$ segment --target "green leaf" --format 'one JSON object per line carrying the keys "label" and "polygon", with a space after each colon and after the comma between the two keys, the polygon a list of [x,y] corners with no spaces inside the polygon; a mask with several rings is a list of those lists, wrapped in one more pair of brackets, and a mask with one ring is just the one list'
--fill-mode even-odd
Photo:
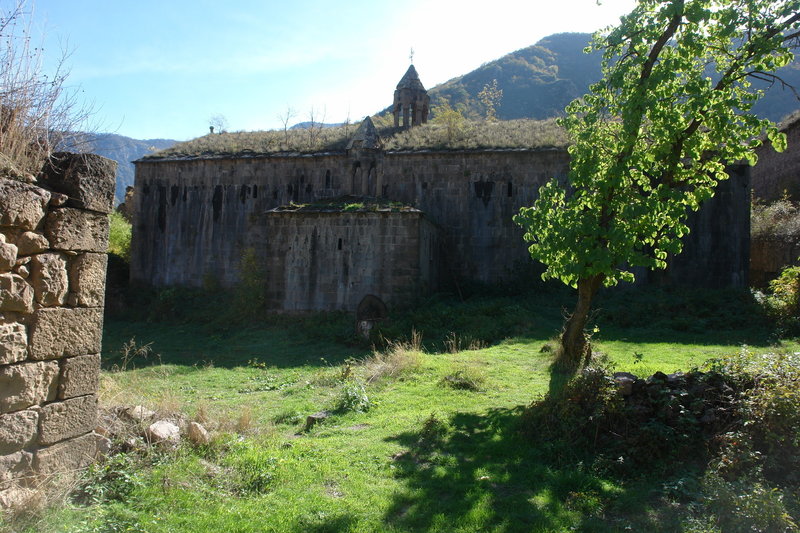
{"label": "green leaf", "polygon": [[785,151],[787,147],[787,138],[785,133],[779,131],[774,127],[767,130],[767,135],[770,142],[772,146],[775,151],[780,153]]}

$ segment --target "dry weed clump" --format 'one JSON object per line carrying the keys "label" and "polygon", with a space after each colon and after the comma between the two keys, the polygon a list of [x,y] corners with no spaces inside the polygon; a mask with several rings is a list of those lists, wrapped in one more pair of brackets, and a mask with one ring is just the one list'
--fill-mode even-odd
{"label": "dry weed clump", "polygon": [[465,351],[474,351],[482,349],[486,347],[484,342],[479,339],[475,339],[469,336],[463,336],[459,337],[455,332],[450,332],[446,337],[444,343],[446,351],[451,354],[456,354]]}
{"label": "dry weed clump", "polygon": [[413,330],[410,340],[391,342],[384,351],[375,351],[363,361],[364,380],[369,384],[374,383],[385,378],[396,378],[405,373],[415,371],[421,366],[424,354],[421,335],[415,330]]}
{"label": "dry weed clump", "polygon": [[212,133],[189,141],[177,144],[170,148],[146,157],[156,159],[163,158],[201,156],[219,154],[278,154],[311,153],[344,150],[350,136],[356,129],[352,126],[343,126],[324,128],[311,135],[307,129],[299,129],[283,131],[273,130],[268,131]]}
{"label": "dry weed clump", "polygon": [[751,238],[772,241],[777,240],[789,242],[800,242],[800,204],[791,201],[787,198],[783,198],[774,202],[765,204],[757,201],[753,202],[751,213]]}
{"label": "dry weed clump", "polygon": [[253,420],[252,409],[249,407],[244,407],[240,413],[235,425],[235,429],[237,433],[241,434],[245,434],[252,430],[253,424]]}
{"label": "dry weed clump", "polygon": [[67,87],[65,83],[69,73],[66,67],[67,53],[63,53],[52,71],[44,72],[43,48],[32,41],[30,9],[23,0],[16,0],[0,9],[0,152],[0,175],[31,182],[52,152],[65,149],[75,149],[80,137],[76,132],[85,127],[92,110],[81,104],[77,98],[78,92]]}
{"label": "dry weed clump", "polygon": [[47,479],[35,478],[29,481],[27,487],[15,486],[16,490],[10,491],[14,495],[13,500],[3,500],[4,506],[0,512],[0,531],[10,533],[25,531],[41,531],[40,525],[44,522],[44,517],[49,509],[63,507],[80,485],[82,471],[61,473]]}

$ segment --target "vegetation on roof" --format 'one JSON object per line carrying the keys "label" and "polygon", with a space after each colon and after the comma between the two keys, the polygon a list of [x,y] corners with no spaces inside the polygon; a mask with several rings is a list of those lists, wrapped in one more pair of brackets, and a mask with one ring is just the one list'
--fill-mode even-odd
{"label": "vegetation on roof", "polygon": [[541,120],[519,119],[515,120],[490,122],[465,120],[453,127],[445,123],[434,122],[406,130],[395,135],[388,139],[385,146],[386,150],[416,150],[427,149],[452,150],[513,149],[563,148],[568,145],[567,133],[556,124],[555,119]]}
{"label": "vegetation on roof", "polygon": [[[559,127],[554,119],[540,121],[525,119],[492,122],[463,119],[454,125],[435,120],[427,124],[399,131],[394,128],[391,114],[372,118],[389,151],[509,149],[532,149],[567,146],[567,138],[564,130]],[[191,157],[216,157],[228,155],[292,155],[344,151],[350,138],[355,134],[358,124],[347,124],[338,127],[246,132],[230,132],[210,134],[185,142],[144,157],[145,160]]]}
{"label": "vegetation on roof", "polygon": [[780,122],[778,126],[780,130],[784,131],[798,122],[800,122],[800,108],[784,117]]}
{"label": "vegetation on roof", "polygon": [[325,128],[318,126],[313,126],[303,129],[273,130],[265,131],[212,133],[184,142],[178,143],[169,148],[144,157],[143,159],[155,159],[210,156],[253,154],[304,154],[344,150],[350,137],[356,132],[357,124],[347,124],[342,126]]}
{"label": "vegetation on roof", "polygon": [[411,206],[395,201],[379,198],[360,196],[345,195],[333,198],[321,199],[312,203],[300,204],[293,202],[289,204],[275,208],[273,211],[278,212],[375,212],[379,211],[396,212],[413,212],[418,210]]}

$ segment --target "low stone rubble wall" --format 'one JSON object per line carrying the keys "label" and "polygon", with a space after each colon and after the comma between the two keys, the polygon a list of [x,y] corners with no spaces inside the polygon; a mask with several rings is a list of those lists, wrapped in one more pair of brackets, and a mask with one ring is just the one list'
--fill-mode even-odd
{"label": "low stone rubble wall", "polygon": [[800,242],[796,242],[778,238],[773,239],[758,237],[751,240],[750,279],[751,286],[758,288],[766,288],[770,281],[778,277],[783,269],[789,266],[798,264],[800,256]]}
{"label": "low stone rubble wall", "polygon": [[22,505],[44,485],[85,466],[94,458],[96,437],[93,432],[96,416],[109,225],[107,215],[113,208],[115,162],[95,155],[59,153],[47,164],[34,185],[0,177],[0,509]]}

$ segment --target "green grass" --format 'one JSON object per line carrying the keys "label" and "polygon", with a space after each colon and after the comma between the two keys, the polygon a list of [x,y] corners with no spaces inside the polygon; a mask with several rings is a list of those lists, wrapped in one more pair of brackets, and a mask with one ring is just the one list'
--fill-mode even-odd
{"label": "green grass", "polygon": [[[121,365],[120,348],[132,338],[149,344],[158,357],[128,360],[126,370],[103,372],[101,404],[143,404],[164,413],[177,412],[203,419],[217,434],[212,446],[134,457],[111,475],[125,496],[57,507],[36,518],[27,531],[263,532],[538,531],[685,531],[697,518],[670,489],[693,472],[659,467],[659,475],[623,478],[580,462],[557,460],[532,445],[519,429],[522,408],[549,390],[551,353],[541,351],[558,328],[561,310],[572,298],[561,291],[513,297],[474,291],[464,299],[438,297],[397,315],[382,331],[393,338],[411,337],[412,327],[422,334],[427,353],[395,343],[389,348],[407,352],[392,375],[368,379],[368,370],[378,367],[371,350],[342,334],[343,342],[330,342],[330,332],[348,328],[348,319],[337,314],[300,318],[273,317],[264,322],[191,322],[182,317],[170,323],[109,319],[105,323],[104,366]],[[769,328],[741,294],[709,293],[686,305],[686,295],[656,292],[633,297],[625,291],[606,295],[600,301],[595,344],[619,369],[641,374],[687,370],[711,357],[738,351],[743,343],[765,349],[773,341]],[[346,383],[363,383],[371,404],[366,413],[337,409]],[[714,322],[705,305],[725,310],[732,329],[684,330],[682,318]],[[330,418],[304,432],[305,416],[325,409],[334,411]],[[651,308],[647,323],[628,324],[627,311]],[[446,377],[466,374],[478,387],[453,387]],[[675,314],[675,306],[686,306],[682,317]],[[89,488],[107,486],[96,479]]]}

